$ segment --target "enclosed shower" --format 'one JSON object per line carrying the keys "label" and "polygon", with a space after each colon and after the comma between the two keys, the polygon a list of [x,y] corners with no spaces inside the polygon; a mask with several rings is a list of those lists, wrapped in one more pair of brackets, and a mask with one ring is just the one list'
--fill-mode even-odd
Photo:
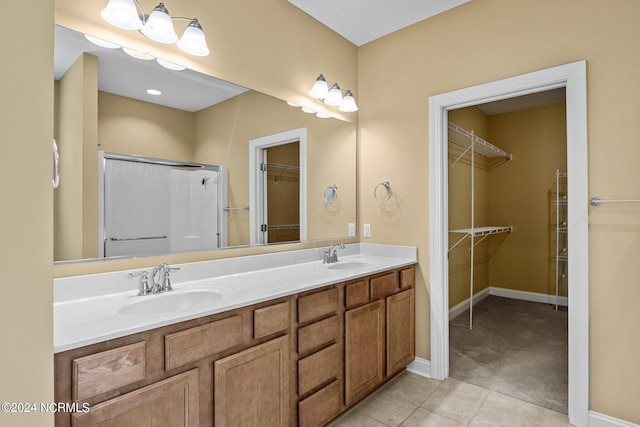
{"label": "enclosed shower", "polygon": [[101,257],[163,254],[177,252],[214,249],[226,245],[226,213],[223,208],[226,204],[226,167],[107,153],[101,153],[100,164],[101,189],[99,198]]}

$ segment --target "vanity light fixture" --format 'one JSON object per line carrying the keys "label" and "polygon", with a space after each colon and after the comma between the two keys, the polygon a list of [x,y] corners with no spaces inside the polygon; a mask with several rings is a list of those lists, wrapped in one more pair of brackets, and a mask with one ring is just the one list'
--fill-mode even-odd
{"label": "vanity light fixture", "polygon": [[340,111],[347,112],[353,112],[358,111],[358,108],[352,93],[350,90],[346,90],[343,98],[342,91],[336,82],[329,87],[324,76],[321,73],[314,83],[309,93],[313,97],[318,99],[328,105],[337,106]]}
{"label": "vanity light fixture", "polygon": [[126,47],[122,47],[123,51],[130,56],[141,60],[151,60],[155,59],[155,57],[146,53],[142,52]]}
{"label": "vanity light fixture", "polygon": [[108,42],[108,41],[85,34],[85,38],[92,43],[98,46],[109,49],[117,49],[121,47],[120,45],[114,43]]}
{"label": "vanity light fixture", "polygon": [[156,58],[156,61],[162,66],[166,68],[171,70],[178,71],[184,70],[187,68],[186,67],[164,60],[160,58]]}
{"label": "vanity light fixture", "polygon": [[[138,30],[147,37],[157,42],[168,44],[176,43],[178,47],[186,53],[196,56],[207,56],[210,52],[207,46],[205,36],[201,26],[196,18],[172,17],[163,3],[159,3],[154,9],[150,15],[146,15],[138,0],[110,0],[100,14],[105,21],[119,28],[131,30]],[[181,38],[175,32],[173,25],[174,20],[190,21]],[[139,10],[142,15],[137,15]]]}

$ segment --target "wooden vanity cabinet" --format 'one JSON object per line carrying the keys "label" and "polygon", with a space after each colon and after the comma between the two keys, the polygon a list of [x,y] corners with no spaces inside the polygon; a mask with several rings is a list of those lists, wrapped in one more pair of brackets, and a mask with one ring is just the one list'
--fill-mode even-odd
{"label": "wooden vanity cabinet", "polygon": [[415,318],[414,299],[415,267],[396,270],[346,284],[345,317],[345,406],[351,406],[401,370],[415,358]]}
{"label": "wooden vanity cabinet", "polygon": [[215,427],[240,426],[289,426],[290,409],[289,404],[290,399],[289,384],[290,380],[289,345],[289,336],[284,336],[216,361],[214,370],[215,420]]}
{"label": "wooden vanity cabinet", "polygon": [[[214,404],[216,380],[222,385],[219,372],[225,372],[233,377],[233,385],[249,388],[255,372],[235,366],[247,351],[255,359],[246,366],[267,366],[274,378],[290,378],[291,371],[289,338],[294,311],[291,305],[292,297],[284,297],[258,304],[154,329],[59,353],[54,356],[54,397],[56,402],[89,404],[90,412],[73,414],[62,412],[55,413],[55,427],[66,427],[79,425],[156,426],[214,426]],[[270,413],[286,412],[281,426],[289,426],[290,391],[288,387],[279,389],[279,394],[269,390],[269,396],[278,396],[283,401],[268,408]],[[274,363],[276,352],[282,358]],[[234,413],[231,407],[226,413]]]}
{"label": "wooden vanity cabinet", "polygon": [[319,427],[325,425],[404,368],[414,357],[414,308],[415,268],[410,266],[310,291],[110,340],[56,354],[54,358],[55,370],[54,398],[56,402],[88,404],[91,411],[72,414],[61,412],[55,414],[55,427],[86,426],[225,426],[234,425]]}
{"label": "wooden vanity cabinet", "polygon": [[77,427],[120,426],[167,426],[178,427],[199,426],[199,373],[197,368],[184,373],[174,376],[91,407],[88,412],[79,412],[72,415],[72,426]]}
{"label": "wooden vanity cabinet", "polygon": [[385,321],[384,300],[378,300],[360,307],[349,310],[345,313],[345,403],[347,407],[357,401],[384,381]]}
{"label": "wooden vanity cabinet", "polygon": [[343,408],[341,400],[343,377],[342,303],[343,287],[338,284],[324,289],[307,292],[297,296],[297,344],[296,349],[297,363],[296,367],[297,377],[295,398],[292,410],[297,421],[294,425],[302,427],[317,427],[322,426],[339,415]]}

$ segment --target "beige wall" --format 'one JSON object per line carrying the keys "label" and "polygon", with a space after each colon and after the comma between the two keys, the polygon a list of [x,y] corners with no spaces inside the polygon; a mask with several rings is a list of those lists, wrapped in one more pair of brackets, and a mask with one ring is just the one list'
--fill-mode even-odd
{"label": "beige wall", "polygon": [[[449,229],[465,229],[471,227],[471,162],[470,151],[463,154],[464,150],[458,145],[449,142],[448,146],[449,150],[449,167],[448,171],[449,187],[448,195],[449,205]],[[453,307],[470,297],[470,239],[466,238],[455,248],[449,252],[449,308]],[[488,170],[489,164],[486,158],[476,154],[474,158],[475,167],[474,186],[474,221],[476,227],[491,225],[488,216]],[[449,112],[449,121],[469,131],[473,131],[478,137],[488,140],[489,121],[487,116],[475,106]],[[488,249],[486,245],[476,245],[474,251],[474,295],[489,286]],[[453,246],[464,235],[456,233],[449,233],[449,247]]]}
{"label": "beige wall", "polygon": [[[3,329],[0,356],[0,402],[53,402],[52,283],[53,237],[52,144],[53,130],[53,2],[43,0],[31,2],[3,2],[1,11],[9,17],[29,17],[30,27],[26,32],[23,19],[7,19],[0,28],[0,35],[5,42],[2,49],[2,60],[5,65],[0,71],[2,101],[0,105],[0,128],[2,132],[0,167],[2,210],[0,257],[3,263],[0,272],[0,323]],[[0,426],[40,426],[53,424],[53,416],[42,412],[22,414],[0,412]]]}
{"label": "beige wall", "polygon": [[175,160],[188,162],[193,160],[196,135],[195,122],[195,113],[175,109],[99,91],[98,100],[98,112],[99,116],[98,127],[100,150],[107,152]]}
{"label": "beige wall", "polygon": [[[474,248],[474,294],[490,286],[516,290],[555,295],[555,170],[566,172],[566,119],[564,103],[509,113],[488,116],[475,106],[449,112],[449,120],[513,155],[513,160],[488,158],[475,154],[475,227],[509,225],[514,227],[515,233],[492,236]],[[449,219],[450,229],[468,228],[470,223],[471,190],[470,175],[470,155],[468,152],[449,168]],[[468,298],[470,293],[470,239],[466,239],[449,253],[449,308],[453,307]],[[452,164],[462,151],[458,145],[449,143],[449,157]],[[458,241],[460,234],[450,233],[450,247]],[[560,288],[566,297],[566,285]]]}
{"label": "beige wall", "polygon": [[[640,87],[637,83],[640,54],[638,50],[640,3],[632,0],[617,0],[615,5],[594,0],[551,2],[476,0],[361,47],[359,51],[360,130],[359,153],[359,221],[372,223],[372,241],[418,246],[419,259],[416,300],[417,308],[416,346],[418,356],[429,359],[429,312],[428,103],[429,96],[528,72],[584,59],[588,69],[588,193],[606,198],[639,198],[637,182],[640,177],[637,166],[640,150],[635,127],[640,111]],[[590,317],[591,409],[635,423],[640,422],[637,404],[640,393],[640,368],[637,362],[640,346],[637,336],[640,325],[640,287],[637,279],[640,274],[640,207],[613,205],[590,210]],[[382,178],[388,178],[398,194],[399,204],[393,215],[382,212],[369,192]]]}
{"label": "beige wall", "polygon": [[[249,206],[249,178],[248,173],[249,141],[255,139],[303,127],[307,130],[307,239],[314,240],[347,235],[347,223],[355,221],[356,211],[356,180],[354,166],[356,162],[355,126],[340,120],[322,119],[289,106],[281,100],[253,91],[249,91],[197,113],[197,141],[194,158],[196,162],[222,164],[228,167],[229,190],[228,201],[231,207]],[[249,244],[249,215],[247,211],[231,211],[229,218],[229,245]],[[326,205],[323,198],[324,188],[334,184],[338,184],[339,198],[335,205]]]}
{"label": "beige wall", "polygon": [[[56,108],[57,113],[56,134],[61,163],[60,182],[64,183],[54,194],[54,260],[92,258],[97,256],[98,238],[96,231],[98,224],[97,193],[97,163],[94,158],[97,154],[97,57],[86,54],[79,57],[57,84],[58,92]],[[86,197],[87,203],[83,203]]]}
{"label": "beige wall", "polygon": [[489,175],[489,218],[492,223],[498,225],[512,225],[515,231],[507,236],[496,236],[488,242],[491,255],[489,262],[489,281],[491,286],[510,289],[555,295],[555,170],[566,172],[566,116],[564,103],[498,115],[489,117],[490,129],[490,141],[513,155],[513,159],[492,170]]}

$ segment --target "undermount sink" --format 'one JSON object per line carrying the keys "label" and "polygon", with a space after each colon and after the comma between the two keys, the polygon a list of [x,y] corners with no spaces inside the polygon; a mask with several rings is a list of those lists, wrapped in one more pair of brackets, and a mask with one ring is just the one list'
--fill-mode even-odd
{"label": "undermount sink", "polygon": [[205,306],[219,300],[224,296],[220,293],[212,290],[193,290],[185,292],[176,292],[176,291],[153,295],[136,297],[138,300],[119,309],[118,313],[125,315],[134,315],[159,314],[183,310],[186,311]]}
{"label": "undermount sink", "polygon": [[377,261],[358,259],[360,260],[350,260],[340,261],[326,265],[326,268],[336,270],[354,270],[359,268],[370,267],[380,265]]}

